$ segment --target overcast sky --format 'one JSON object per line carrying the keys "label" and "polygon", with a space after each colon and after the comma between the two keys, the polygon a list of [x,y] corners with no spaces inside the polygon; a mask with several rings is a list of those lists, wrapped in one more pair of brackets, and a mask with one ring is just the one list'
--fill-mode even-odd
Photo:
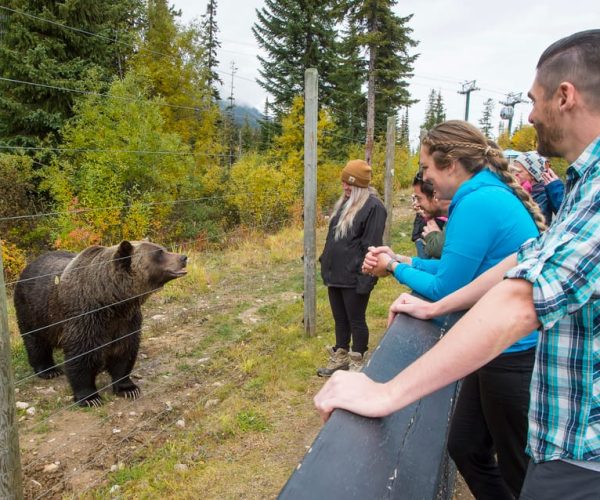
{"label": "overcast sky", "polygon": [[[534,76],[536,63],[543,50],[554,41],[577,31],[600,27],[600,5],[597,0],[547,0],[543,1],[509,0],[494,2],[467,0],[400,0],[394,8],[399,16],[414,15],[409,25],[413,30],[412,37],[420,42],[413,52],[420,54],[415,64],[413,77],[410,81],[410,94],[421,101],[409,110],[411,140],[415,140],[424,117],[426,100],[431,89],[441,90],[449,119],[464,119],[466,96],[458,94],[462,82],[476,80],[481,90],[471,94],[469,121],[477,125],[482,113],[482,103],[490,97],[495,100],[494,123],[497,131],[501,106],[497,101],[504,100],[508,92],[522,92],[525,99]],[[220,68],[225,86],[221,96],[228,97],[231,83],[231,62],[235,63],[237,70],[234,81],[234,96],[237,101],[254,106],[262,112],[266,95],[255,82],[259,65],[255,55],[260,51],[250,29],[256,20],[255,9],[264,7],[263,0],[217,0],[217,19],[222,46],[219,54]],[[207,2],[200,0],[171,0],[176,7],[182,11],[182,21],[187,22],[200,17],[205,11]],[[515,107],[514,127],[522,118],[525,123],[531,107],[527,104],[520,104]]]}

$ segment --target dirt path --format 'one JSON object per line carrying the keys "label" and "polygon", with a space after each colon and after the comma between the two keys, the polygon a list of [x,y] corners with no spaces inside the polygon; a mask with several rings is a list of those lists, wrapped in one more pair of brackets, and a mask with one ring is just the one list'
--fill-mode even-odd
{"label": "dirt path", "polygon": [[[142,390],[142,396],[134,402],[117,398],[108,393],[103,394],[105,404],[101,408],[83,409],[73,406],[70,390],[64,376],[53,380],[27,379],[18,385],[17,401],[26,402],[30,407],[19,410],[20,437],[25,497],[51,499],[78,497],[98,498],[93,489],[105,485],[111,473],[126,474],[129,467],[154,458],[154,452],[175,436],[180,435],[210,415],[219,416],[222,390],[226,386],[243,387],[244,375],[234,363],[228,363],[222,354],[240,342],[236,337],[214,340],[219,317],[236,311],[240,330],[258,328],[264,319],[261,309],[271,305],[302,300],[298,293],[287,290],[276,292],[263,271],[251,270],[233,277],[225,277],[209,291],[179,300],[166,298],[160,293],[152,297],[145,306],[143,338],[133,377]],[[319,431],[320,423],[312,408],[310,394],[314,394],[322,381],[315,377],[308,382],[308,394],[294,397],[302,401],[293,408],[288,405],[285,415],[272,415],[273,429],[267,437],[259,435],[209,452],[201,442],[174,467],[214,462],[216,467],[246,460],[262,461],[273,469],[249,490],[243,479],[231,483],[227,498],[263,498],[277,491]],[[298,262],[284,262],[273,266],[267,271],[284,275],[298,270]],[[463,483],[458,483],[454,500],[468,500],[472,498]],[[206,489],[204,498],[223,497],[220,490]],[[98,381],[99,388],[109,384],[108,375],[102,375]],[[249,474],[235,467],[230,474]],[[407,217],[411,212],[404,209],[398,216]],[[113,496],[120,497],[116,489]]]}
{"label": "dirt path", "polygon": [[[215,291],[195,297],[192,303],[164,303],[160,293],[152,297],[145,306],[144,335],[133,378],[142,390],[142,396],[134,401],[124,400],[103,392],[104,406],[98,409],[83,409],[73,406],[70,390],[64,376],[49,381],[33,377],[19,384],[17,400],[29,404],[28,410],[19,410],[21,453],[26,498],[58,499],[67,494],[79,495],[105,481],[109,473],[117,471],[133,460],[138,461],[143,457],[146,449],[158,446],[168,438],[169,432],[186,428],[186,415],[202,401],[208,410],[220,402],[213,395],[225,382],[232,383],[236,376],[234,369],[227,373],[227,366],[214,376],[207,376],[207,369],[214,354],[227,347],[228,340],[201,346],[209,333],[207,326],[210,317],[225,314],[239,303],[248,302],[254,304],[239,315],[242,325],[255,325],[261,321],[260,308],[276,302],[299,300],[298,293],[286,292],[265,296],[267,286],[261,285],[262,277],[252,272],[238,278],[234,287],[222,284]],[[106,373],[98,378],[98,387],[107,386],[111,381]],[[293,458],[287,457],[287,461],[293,463],[297,458],[298,451]],[[282,264],[279,271],[285,272],[289,264]]]}

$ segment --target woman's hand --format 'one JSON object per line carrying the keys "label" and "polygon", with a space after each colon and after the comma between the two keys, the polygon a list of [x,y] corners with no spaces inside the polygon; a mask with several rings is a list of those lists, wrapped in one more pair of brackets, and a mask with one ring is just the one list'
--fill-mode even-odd
{"label": "woman's hand", "polygon": [[384,277],[388,275],[387,266],[389,262],[395,260],[391,258],[388,254],[384,253],[379,253],[381,254],[376,255],[377,261],[376,265],[371,269],[370,274],[374,276],[380,277]]}
{"label": "woman's hand", "polygon": [[424,237],[428,234],[432,232],[441,232],[441,230],[434,218],[431,218],[427,223],[425,227],[423,228],[422,235]]}
{"label": "woman's hand", "polygon": [[546,185],[547,185],[559,179],[559,178],[555,173],[550,167],[547,167],[545,171],[542,174],[542,180],[545,186]]}
{"label": "woman's hand", "polygon": [[380,417],[391,413],[389,396],[386,385],[375,382],[364,374],[356,372],[336,371],[314,398],[314,403],[324,423],[326,422],[335,408],[341,408],[363,416],[372,417]]}
{"label": "woman's hand", "polygon": [[392,303],[389,310],[387,326],[389,327],[393,322],[397,314],[404,313],[419,319],[426,320],[435,317],[435,304],[416,297],[407,293],[403,293]]}
{"label": "woman's hand", "polygon": [[[383,253],[387,255],[391,258],[395,258],[395,254],[391,248],[386,246],[381,246],[379,247],[368,247],[368,251],[363,262],[361,270],[364,274],[373,274],[375,269],[379,263],[379,255]],[[385,264],[384,269],[385,271]]]}
{"label": "woman's hand", "polygon": [[371,274],[373,270],[377,264],[377,256],[372,253],[373,252],[368,252],[365,256],[361,269],[362,273],[365,274]]}

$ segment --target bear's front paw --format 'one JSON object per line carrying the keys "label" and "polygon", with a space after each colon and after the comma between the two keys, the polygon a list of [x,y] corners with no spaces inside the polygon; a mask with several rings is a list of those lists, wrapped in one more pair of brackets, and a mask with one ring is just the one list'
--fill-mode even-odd
{"label": "bear's front paw", "polygon": [[117,396],[133,400],[138,398],[141,394],[141,390],[138,386],[131,382],[127,384],[122,384],[114,387],[114,392]]}
{"label": "bear's front paw", "polygon": [[94,394],[89,396],[81,398],[75,397],[76,402],[79,406],[84,407],[100,407],[103,403],[101,398],[98,394]]}
{"label": "bear's front paw", "polygon": [[42,370],[36,372],[37,376],[43,379],[52,379],[60,376],[64,373],[63,372],[60,368],[52,367],[53,368],[49,368]]}

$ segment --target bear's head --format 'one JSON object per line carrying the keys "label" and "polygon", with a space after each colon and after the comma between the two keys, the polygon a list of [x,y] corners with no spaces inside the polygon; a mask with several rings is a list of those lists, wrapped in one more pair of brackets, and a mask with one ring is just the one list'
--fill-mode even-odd
{"label": "bear's head", "polygon": [[169,252],[162,246],[146,241],[128,242],[123,240],[117,247],[114,260],[116,266],[124,270],[133,277],[136,289],[140,290],[145,288],[154,289],[162,287],[167,282],[180,277],[186,275],[187,256],[180,254]]}

